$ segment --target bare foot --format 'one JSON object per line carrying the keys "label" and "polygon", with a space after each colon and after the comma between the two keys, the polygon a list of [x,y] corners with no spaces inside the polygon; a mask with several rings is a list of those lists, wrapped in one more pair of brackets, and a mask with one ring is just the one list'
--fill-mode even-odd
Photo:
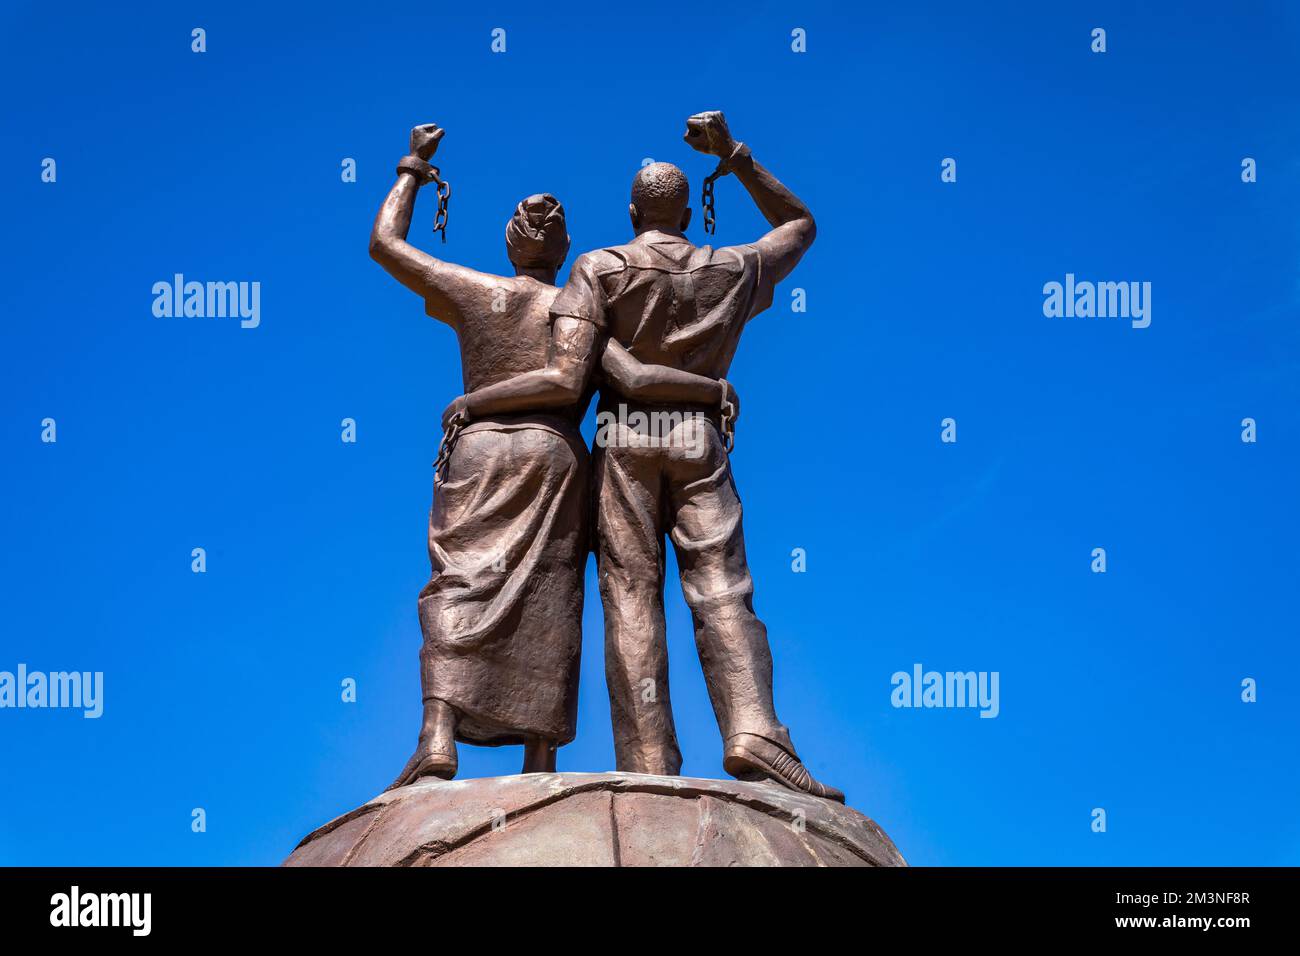
{"label": "bare foot", "polygon": [[386,789],[391,790],[414,783],[425,776],[434,776],[443,779],[452,779],[457,772],[458,762],[455,754],[447,754],[431,749],[432,743],[421,738],[416,750],[394,782]]}

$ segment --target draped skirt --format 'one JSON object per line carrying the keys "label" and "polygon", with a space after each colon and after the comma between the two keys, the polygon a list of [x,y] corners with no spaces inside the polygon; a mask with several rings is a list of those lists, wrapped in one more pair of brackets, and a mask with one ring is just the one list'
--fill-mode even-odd
{"label": "draped skirt", "polygon": [[505,419],[472,423],[460,434],[451,453],[445,481],[436,485],[427,538],[433,576],[418,597],[423,641],[421,662],[424,696],[444,700],[460,713],[456,739],[479,745],[519,744],[529,735],[540,735],[564,745],[575,737],[585,562],[588,548],[589,481],[588,452],[576,427],[562,420],[537,415],[521,421]]}

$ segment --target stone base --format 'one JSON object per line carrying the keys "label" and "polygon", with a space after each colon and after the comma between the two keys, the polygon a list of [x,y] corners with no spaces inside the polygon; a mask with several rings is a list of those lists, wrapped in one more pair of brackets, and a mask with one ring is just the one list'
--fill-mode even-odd
{"label": "stone base", "polygon": [[309,834],[283,864],[289,866],[901,866],[906,863],[890,839],[872,820],[844,805],[792,792],[775,784],[622,773],[557,773],[446,781],[431,779],[381,795]]}

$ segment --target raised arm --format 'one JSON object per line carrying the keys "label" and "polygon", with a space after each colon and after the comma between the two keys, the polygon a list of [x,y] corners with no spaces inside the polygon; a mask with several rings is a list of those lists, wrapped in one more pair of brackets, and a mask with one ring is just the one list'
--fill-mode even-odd
{"label": "raised arm", "polygon": [[711,111],[694,115],[687,120],[686,142],[697,150],[719,157],[738,178],[773,229],[754,244],[759,248],[764,266],[771,271],[771,282],[774,286],[791,272],[816,238],[816,224],[807,206],[765,168],[754,159],[748,147],[734,140],[721,112]]}
{"label": "raised arm", "polygon": [[432,123],[413,128],[411,135],[411,152],[399,162],[397,179],[376,217],[370,238],[370,255],[389,273],[409,288],[426,299],[428,313],[455,327],[476,307],[490,302],[492,277],[438,259],[406,242],[418,189],[432,180],[432,169],[428,161],[435,153],[445,131]]}

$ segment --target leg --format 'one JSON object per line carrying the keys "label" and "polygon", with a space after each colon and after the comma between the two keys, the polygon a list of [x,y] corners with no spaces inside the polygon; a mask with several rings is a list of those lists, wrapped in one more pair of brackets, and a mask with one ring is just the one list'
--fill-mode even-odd
{"label": "leg", "polygon": [[445,702],[434,698],[427,698],[424,703],[424,715],[417,748],[398,777],[388,789],[392,789],[412,783],[425,776],[434,776],[445,779],[452,779],[457,772],[458,761],[455,740],[457,716],[453,708]]}
{"label": "leg", "polygon": [[634,448],[612,447],[597,450],[596,469],[598,575],[604,610],[606,639],[606,670],[618,771],[672,775],[680,772],[681,756],[677,743],[669,693],[667,648],[663,604],[664,553],[658,474],[649,461],[639,461]]}
{"label": "leg", "polygon": [[435,542],[438,526],[435,520],[436,511],[431,508],[428,526],[428,547],[434,574],[420,593],[418,605],[421,609],[421,628],[424,639],[419,655],[423,701],[423,718],[416,749],[388,790],[413,783],[425,776],[434,776],[444,779],[452,779],[457,772],[458,764],[455,736],[459,716],[452,706],[435,695],[431,678],[432,663],[429,658],[428,633],[422,608],[427,594],[435,584],[440,567],[435,558]]}
{"label": "leg", "polygon": [[531,736],[525,744],[523,765],[521,773],[556,773],[556,764],[557,746],[554,740],[542,737]]}
{"label": "leg", "polygon": [[797,790],[842,800],[844,795],[815,781],[800,763],[786,727],[779,722],[773,706],[772,662],[766,629],[752,609],[753,582],[746,562],[741,504],[731,478],[729,461],[710,425],[710,450],[698,464],[683,464],[682,473],[674,482],[672,539],[677,554],[684,596],[693,616],[696,642],[709,693],[724,741],[724,769],[741,779],[769,778]]}

